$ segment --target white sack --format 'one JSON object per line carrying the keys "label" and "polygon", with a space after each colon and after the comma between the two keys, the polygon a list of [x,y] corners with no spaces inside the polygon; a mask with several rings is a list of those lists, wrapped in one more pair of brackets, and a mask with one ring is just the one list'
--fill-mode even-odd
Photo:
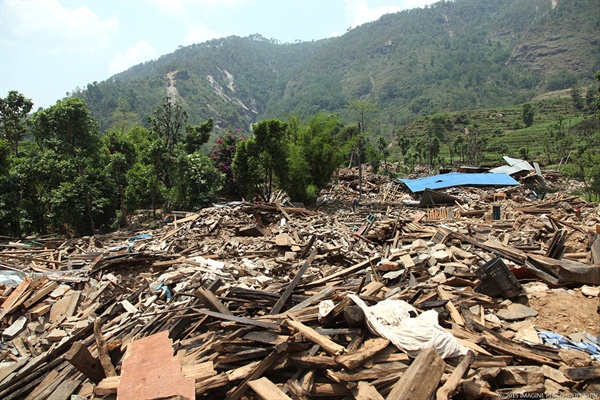
{"label": "white sack", "polygon": [[418,311],[407,302],[400,300],[384,300],[371,307],[367,306],[365,302],[356,295],[348,295],[364,312],[367,325],[371,332],[389,340],[399,349],[414,358],[425,348],[432,347],[439,353],[442,358],[451,358],[466,354],[468,349],[458,343],[457,339],[438,324],[438,314],[433,310],[428,310],[415,317],[411,317],[410,312],[416,315]]}

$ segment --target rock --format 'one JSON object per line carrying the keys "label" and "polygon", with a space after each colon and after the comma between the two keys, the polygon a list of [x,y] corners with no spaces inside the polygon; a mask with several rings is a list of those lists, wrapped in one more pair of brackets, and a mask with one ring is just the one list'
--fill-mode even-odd
{"label": "rock", "polygon": [[514,321],[536,316],[538,315],[537,311],[531,308],[521,304],[517,303],[513,303],[506,308],[499,310],[496,314],[498,317],[507,321]]}
{"label": "rock", "polygon": [[592,360],[590,356],[586,353],[578,350],[571,350],[561,349],[559,352],[559,356],[562,361],[566,364],[573,367],[583,367],[592,365]]}
{"label": "rock", "polygon": [[496,376],[495,381],[501,387],[511,386],[532,385],[539,384],[544,382],[544,376],[540,367],[536,366],[508,366],[501,369],[498,375]]}
{"label": "rock", "polygon": [[553,381],[562,385],[572,382],[559,370],[546,365],[543,365],[541,368],[542,372],[546,378],[547,378]]}
{"label": "rock", "polygon": [[596,287],[585,285],[581,287],[582,294],[586,296],[593,297],[598,297],[600,294],[600,287],[596,286]]}
{"label": "rock", "polygon": [[444,250],[440,250],[433,253],[432,256],[435,259],[439,262],[445,262],[450,260],[451,256],[451,254]]}

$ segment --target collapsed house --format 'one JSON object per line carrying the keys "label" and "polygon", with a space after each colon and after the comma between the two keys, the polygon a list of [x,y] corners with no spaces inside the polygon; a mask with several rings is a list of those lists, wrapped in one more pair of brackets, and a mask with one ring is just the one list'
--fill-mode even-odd
{"label": "collapsed house", "polygon": [[600,313],[600,214],[597,205],[557,191],[541,199],[506,173],[471,175],[466,182],[454,174],[427,178],[445,186],[416,186],[422,182],[403,181],[408,188],[377,175],[366,175],[361,203],[353,209],[357,175],[351,169],[320,194],[318,210],[292,205],[281,192],[272,204],[229,203],[190,213],[175,213],[172,221],[155,230],[143,229],[67,240],[56,238],[2,241],[0,265],[4,273],[1,292],[2,338],[0,373],[0,399],[32,399],[261,398],[265,399],[352,398],[362,399],[499,398],[537,395],[594,397],[600,388]]}

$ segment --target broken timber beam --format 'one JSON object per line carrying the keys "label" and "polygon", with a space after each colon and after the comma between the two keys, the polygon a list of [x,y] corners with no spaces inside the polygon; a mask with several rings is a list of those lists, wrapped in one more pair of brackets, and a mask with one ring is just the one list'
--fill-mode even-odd
{"label": "broken timber beam", "polygon": [[476,357],[473,351],[469,350],[458,365],[453,372],[450,377],[442,387],[437,390],[436,395],[436,400],[447,400],[455,391],[459,384],[462,377]]}
{"label": "broken timber beam", "polygon": [[386,398],[386,400],[428,400],[436,389],[444,371],[446,364],[434,348],[428,348],[421,351],[421,352],[393,387],[391,391]]}
{"label": "broken timber beam", "polygon": [[106,376],[101,363],[97,358],[93,357],[86,346],[84,346],[82,342],[77,342],[72,345],[70,350],[65,354],[64,358],[91,381],[96,384],[100,383]]}
{"label": "broken timber beam", "polygon": [[333,356],[337,356],[342,354],[346,351],[344,347],[334,342],[328,338],[320,334],[313,329],[305,325],[298,321],[293,320],[291,316],[289,315],[287,316],[291,319],[283,322],[284,326],[291,328],[302,335],[309,340],[314,343],[320,345],[323,350],[329,354]]}
{"label": "broken timber beam", "polygon": [[302,286],[303,287],[311,287],[318,286],[322,284],[338,278],[346,276],[359,271],[371,265],[371,263],[375,264],[381,260],[381,256],[375,256],[368,259],[358,263],[341,271],[332,274]]}
{"label": "broken timber beam", "polygon": [[310,256],[304,263],[286,289],[283,295],[282,295],[274,306],[270,313],[270,315],[278,314],[281,310],[297,285],[305,272],[311,264],[315,258],[318,253],[314,249]]}

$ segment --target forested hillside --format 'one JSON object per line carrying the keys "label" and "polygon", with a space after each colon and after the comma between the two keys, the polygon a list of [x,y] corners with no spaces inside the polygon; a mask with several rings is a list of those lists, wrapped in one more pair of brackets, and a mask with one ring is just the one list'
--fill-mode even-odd
{"label": "forested hillside", "polygon": [[583,196],[600,198],[599,46],[600,4],[597,0],[564,1],[560,0],[458,0],[390,15],[351,30],[341,37],[306,43],[283,44],[255,35],[245,38],[231,37],[180,48],[172,53],[130,69],[106,81],[91,83],[50,107],[31,113],[34,103],[16,88],[0,99],[0,235],[15,237],[53,232],[76,236],[126,227],[139,209],[162,210],[196,210],[220,199],[270,200],[274,190],[283,190],[293,200],[315,205],[337,168],[367,163],[372,171],[400,177],[418,171],[469,165],[498,164],[504,155],[540,162],[544,166],[561,166],[561,171],[584,182]]}
{"label": "forested hillside", "polygon": [[385,15],[378,20],[352,29],[342,36],[313,42],[283,44],[255,35],[246,38],[230,37],[179,48],[172,53],[134,67],[103,82],[96,82],[75,90],[72,95],[83,98],[103,129],[111,125],[110,118],[122,100],[141,122],[168,92],[180,98],[193,123],[213,118],[217,127],[248,130],[250,124],[265,118],[282,118],[293,113],[305,120],[320,111],[335,112],[347,117],[345,106],[353,100],[371,99],[380,111],[368,129],[391,138],[394,130],[421,115],[436,112],[497,106],[527,102],[536,95],[551,90],[567,89],[575,85],[589,86],[600,63],[600,45],[597,36],[600,26],[600,3],[594,0],[567,1],[555,0],[507,0],[496,2],[485,0],[439,1],[430,7]]}

